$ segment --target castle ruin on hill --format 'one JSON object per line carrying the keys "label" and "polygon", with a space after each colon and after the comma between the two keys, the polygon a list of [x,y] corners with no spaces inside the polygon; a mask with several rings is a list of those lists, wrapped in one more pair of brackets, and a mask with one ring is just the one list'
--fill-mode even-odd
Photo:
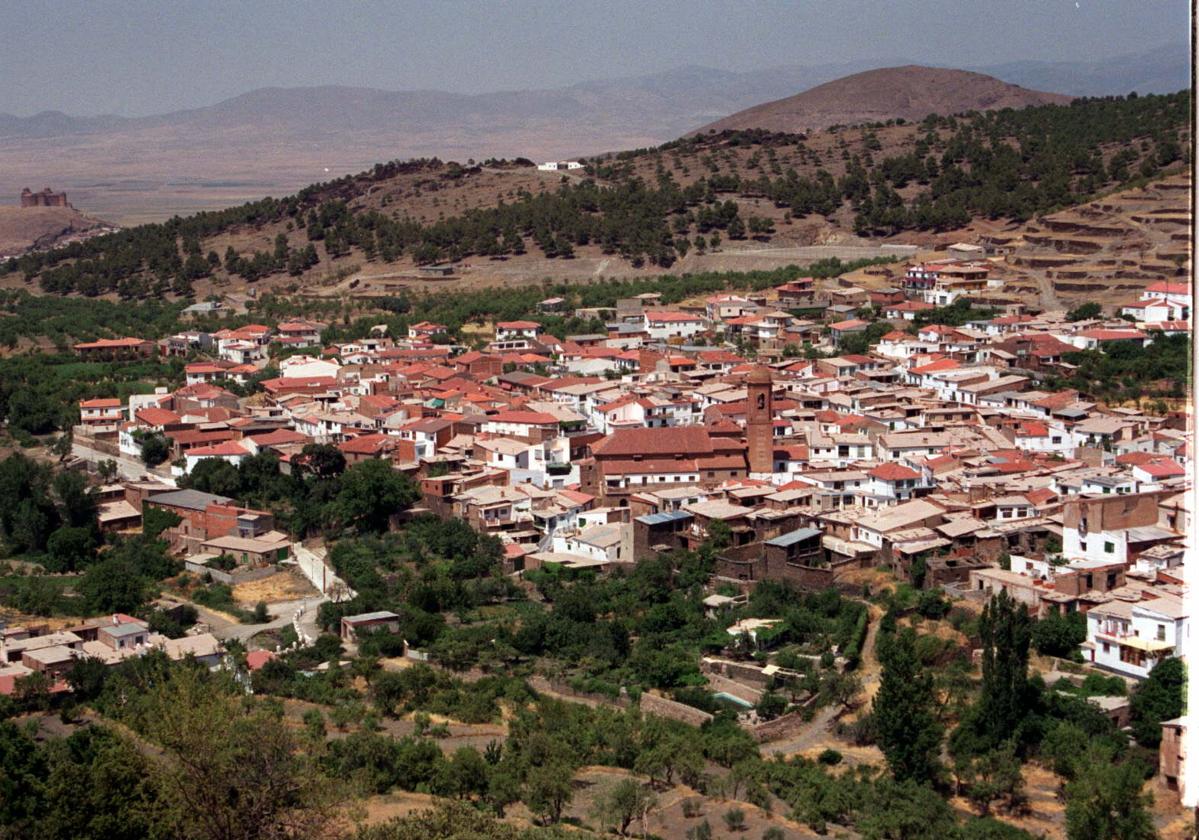
{"label": "castle ruin on hill", "polygon": [[47,187],[40,192],[34,193],[28,188],[24,188],[20,195],[20,204],[21,208],[32,207],[71,207],[65,192],[54,192]]}

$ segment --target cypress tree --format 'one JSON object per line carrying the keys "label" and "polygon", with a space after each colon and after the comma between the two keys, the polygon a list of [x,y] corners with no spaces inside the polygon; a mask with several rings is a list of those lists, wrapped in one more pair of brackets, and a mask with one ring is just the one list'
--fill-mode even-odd
{"label": "cypress tree", "polygon": [[1023,720],[1029,707],[1027,674],[1029,645],[1031,637],[1031,622],[1026,610],[1005,592],[1001,592],[985,606],[980,623],[980,634],[982,642],[982,676],[978,715],[979,733],[994,746],[1009,738]]}
{"label": "cypress tree", "polygon": [[929,782],[936,778],[940,769],[938,758],[942,733],[935,711],[936,705],[932,675],[920,664],[915,648],[915,633],[906,628],[879,646],[880,661],[883,667],[879,692],[875,699],[872,713],[878,730],[878,741],[893,775],[899,781]]}

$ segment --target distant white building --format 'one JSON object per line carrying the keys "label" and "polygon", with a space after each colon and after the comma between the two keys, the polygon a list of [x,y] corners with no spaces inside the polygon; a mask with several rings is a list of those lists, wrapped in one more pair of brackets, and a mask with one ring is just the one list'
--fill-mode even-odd
{"label": "distant white building", "polygon": [[583,168],[583,164],[578,161],[551,161],[538,164],[537,168],[541,171],[556,171],[575,170]]}

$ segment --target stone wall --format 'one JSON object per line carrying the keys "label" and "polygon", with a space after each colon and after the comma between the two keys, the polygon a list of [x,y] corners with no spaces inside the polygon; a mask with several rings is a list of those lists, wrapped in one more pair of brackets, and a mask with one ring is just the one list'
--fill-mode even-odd
{"label": "stone wall", "polygon": [[763,674],[761,666],[754,663],[742,663],[724,659],[706,658],[701,661],[701,670],[706,676],[718,675],[723,676],[754,688],[765,690],[769,682],[769,677]]}
{"label": "stone wall", "polygon": [[743,699],[755,704],[762,698],[763,690],[729,678],[716,673],[707,673],[709,688],[714,692],[724,692]]}
{"label": "stone wall", "polygon": [[756,742],[761,743],[789,737],[810,724],[801,711],[796,711],[781,716],[772,720],[745,727],[746,730]]}
{"label": "stone wall", "polygon": [[712,715],[699,709],[654,694],[646,693],[640,696],[640,708],[643,713],[656,715],[695,726],[700,726],[713,719]]}
{"label": "stone wall", "polygon": [[185,560],[185,567],[186,571],[201,577],[207,574],[211,576],[212,580],[232,586],[264,578],[278,571],[277,566],[273,565],[257,568],[242,568],[226,571],[200,563]]}

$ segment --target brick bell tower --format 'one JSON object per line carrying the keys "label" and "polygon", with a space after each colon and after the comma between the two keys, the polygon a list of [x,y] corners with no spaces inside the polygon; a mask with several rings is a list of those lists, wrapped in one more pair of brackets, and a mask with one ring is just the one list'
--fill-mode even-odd
{"label": "brick bell tower", "polygon": [[762,366],[756,366],[747,377],[747,419],[748,462],[750,474],[770,474],[774,473],[773,450],[773,423],[772,374],[769,368]]}

